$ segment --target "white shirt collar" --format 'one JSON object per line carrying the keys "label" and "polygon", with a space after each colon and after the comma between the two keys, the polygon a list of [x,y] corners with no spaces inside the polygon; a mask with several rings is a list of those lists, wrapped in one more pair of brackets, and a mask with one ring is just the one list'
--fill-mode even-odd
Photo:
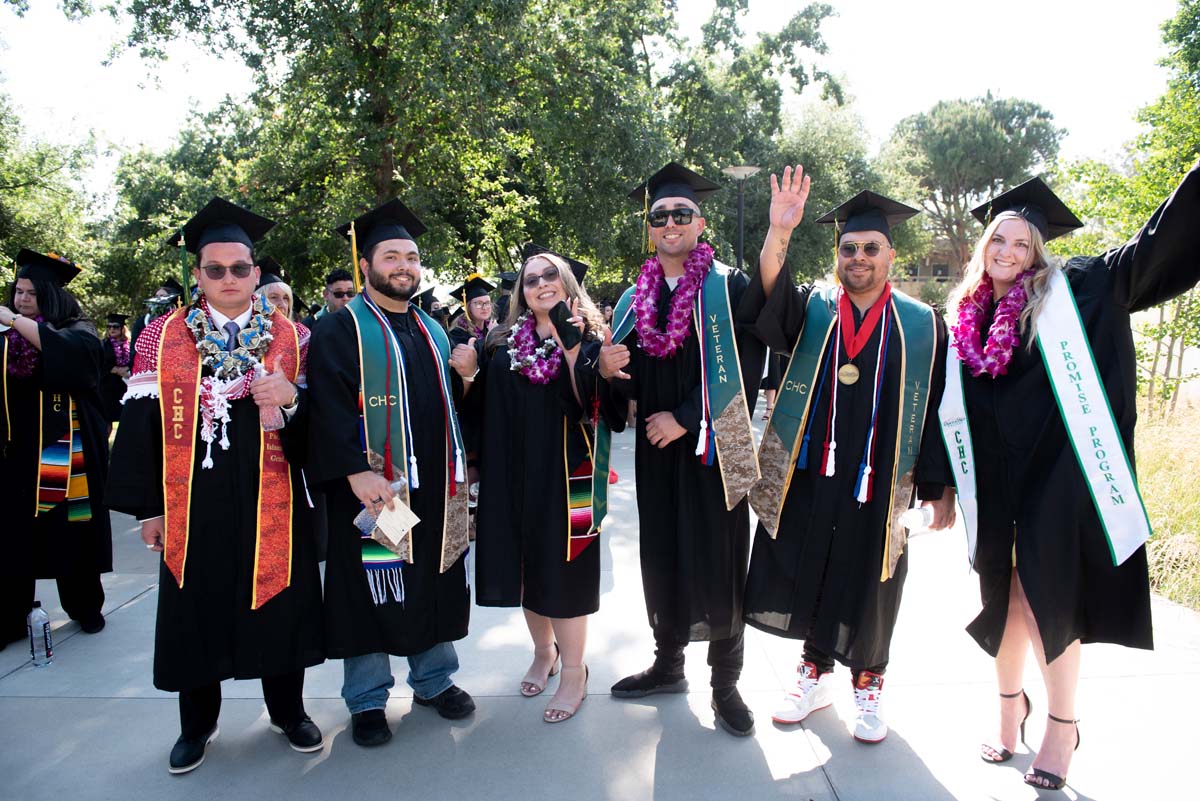
{"label": "white shirt collar", "polygon": [[232,321],[237,323],[239,330],[245,327],[251,318],[253,313],[253,303],[245,311],[234,318],[229,318],[217,310],[210,304],[208,309],[217,330],[223,329],[226,323]]}

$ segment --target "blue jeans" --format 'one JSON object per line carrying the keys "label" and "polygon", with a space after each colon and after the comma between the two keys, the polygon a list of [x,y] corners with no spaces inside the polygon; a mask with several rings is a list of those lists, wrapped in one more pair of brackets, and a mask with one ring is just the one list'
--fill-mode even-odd
{"label": "blue jeans", "polygon": [[[368,710],[385,708],[390,690],[394,685],[389,655],[385,653],[375,653],[343,659],[344,679],[342,695],[352,715]],[[417,696],[429,700],[453,686],[450,676],[459,669],[459,661],[452,642],[445,642],[436,645],[424,652],[408,657],[409,671],[407,682]]]}

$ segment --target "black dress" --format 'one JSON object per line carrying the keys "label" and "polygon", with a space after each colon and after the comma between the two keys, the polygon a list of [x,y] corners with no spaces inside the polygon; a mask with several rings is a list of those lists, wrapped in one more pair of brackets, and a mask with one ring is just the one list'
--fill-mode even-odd
{"label": "black dress", "polygon": [[[154,686],[164,691],[184,691],[226,680],[269,677],[298,670],[323,662],[320,579],[301,473],[309,418],[308,401],[302,390],[298,410],[281,432],[292,488],[292,562],[290,586],[255,611],[251,606],[255,561],[260,435],[259,409],[251,396],[230,402],[229,449],[212,444],[213,468],[202,468],[207,444],[200,438],[198,409],[186,563],[183,588],[160,558],[154,661]],[[125,402],[113,449],[111,475],[106,498],[109,507],[144,520],[163,514],[163,437],[158,397],[137,397]]]}
{"label": "black dress", "polygon": [[508,347],[502,343],[492,354],[481,377],[485,380],[478,533],[476,540],[476,593],[479,606],[522,607],[546,617],[569,618],[596,612],[599,606],[600,544],[595,540],[570,562],[566,561],[569,527],[566,469],[573,470],[587,459],[594,433],[590,420],[598,377],[596,365],[601,343],[592,340],[582,344],[575,366],[575,379],[583,405],[576,400],[565,362],[557,377],[542,386],[511,370]]}
{"label": "black dress", "polygon": [[[90,323],[79,322],[57,330],[45,322],[38,325],[42,349],[31,377],[6,376],[7,414],[0,414],[0,478],[8,518],[1,534],[4,557],[0,561],[3,607],[0,611],[0,635],[25,631],[25,618],[32,604],[33,578],[95,577],[112,570],[111,528],[103,497],[108,469],[107,425],[98,389],[104,348]],[[69,423],[68,396],[75,401],[91,511],[91,520],[69,523],[67,502],[35,517],[40,458],[39,443],[45,448],[65,436]]]}
{"label": "black dress", "polygon": [[[725,640],[743,632],[742,603],[750,540],[748,502],[746,498],[728,511],[718,461],[705,467],[695,453],[702,411],[700,345],[693,329],[677,352],[667,359],[652,358],[638,347],[636,330],[623,341],[630,349],[629,380],[615,378],[601,385],[602,403],[614,405],[605,412],[619,419],[626,401],[638,402],[635,454],[641,572],[649,622],[659,641]],[[741,271],[731,271],[727,279],[745,397],[753,400],[762,370],[763,348],[753,332],[754,317],[745,318],[739,306],[750,280]],[[646,439],[646,417],[661,411],[670,411],[688,432],[664,448],[655,447]],[[664,281],[658,301],[658,329],[664,331],[673,291]]]}
{"label": "black dress", "polygon": [[[837,385],[835,476],[825,477],[820,469],[830,404],[828,376],[810,414],[810,443],[806,467],[795,469],[782,508],[777,538],[772,539],[761,523],[757,528],[750,564],[745,601],[746,619],[754,627],[778,635],[802,640],[856,670],[885,667],[907,572],[907,549],[902,553],[889,580],[880,581],[895,461],[885,455],[896,453],[898,399],[902,388],[902,356],[899,330],[893,326],[888,343],[878,415],[873,499],[861,505],[855,497],[855,487],[872,415],[873,385],[883,327],[879,325],[854,361],[862,377],[855,385]],[[946,333],[941,319],[936,317],[937,337],[933,375],[915,477],[920,498],[939,498],[950,479],[937,416],[944,381]],[[761,311],[758,331],[774,352],[790,352],[798,340],[805,316],[808,288],[797,289],[785,271]],[[747,296],[749,305],[761,300],[761,285],[756,277]],[[864,315],[852,304],[856,331]],[[840,363],[846,363],[845,347],[841,348]]]}
{"label": "black dress", "polygon": [[[421,521],[412,534],[414,563],[401,566],[405,600],[375,604],[363,564],[361,534],[352,521],[362,508],[345,477],[370,469],[361,441],[358,405],[360,378],[358,340],[352,313],[342,310],[323,319],[312,340],[307,373],[314,420],[311,430],[308,478],[325,494],[329,535],[325,581],[326,646],[329,657],[342,658],[382,652],[404,656],[419,654],[437,644],[462,639],[467,633],[471,601],[463,555],[446,573],[439,573],[445,500],[444,469],[438,469],[447,464],[445,418],[435,360],[410,314],[385,312],[403,351],[411,394],[409,403],[416,456],[420,467],[420,487],[411,491],[410,508]],[[454,395],[462,397],[462,381],[451,371]]]}
{"label": "black dress", "polygon": [[[120,376],[111,371],[117,364],[115,349],[111,339],[105,338],[103,342],[104,357],[100,382],[100,393],[106,422],[116,422],[120,419],[121,409],[121,402],[126,390],[126,381]],[[133,345],[131,340],[126,364],[120,366],[131,367],[133,354]]]}
{"label": "black dress", "polygon": [[[1072,641],[1113,643],[1149,649],[1153,643],[1145,547],[1138,550],[1119,567],[1115,567],[1086,484],[1071,446],[1036,343],[1031,353],[1024,334],[1005,376],[973,378],[964,370],[964,395],[975,453],[990,455],[977,461],[979,529],[975,567],[979,574],[983,609],[967,630],[992,657],[997,654],[1005,626],[1015,543],[1015,566],[1038,625],[1047,659],[1054,660]],[[1190,289],[1200,278],[1200,261],[1195,254],[1200,241],[1200,167],[1193,167],[1176,191],[1130,242],[1099,257],[1070,259],[1065,269],[1120,434],[1132,462],[1136,416],[1136,361],[1129,314],[1166,301]]]}

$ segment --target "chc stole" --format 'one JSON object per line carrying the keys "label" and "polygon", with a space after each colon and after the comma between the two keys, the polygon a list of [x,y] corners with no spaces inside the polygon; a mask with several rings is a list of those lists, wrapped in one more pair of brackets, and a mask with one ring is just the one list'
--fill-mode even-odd
{"label": "chc stole", "polygon": [[[163,326],[153,364],[157,366],[158,394],[163,430],[164,561],[180,588],[184,587],[193,476],[201,384],[201,358],[193,335],[186,322],[189,306],[173,311]],[[278,431],[265,432],[260,429],[259,482],[257,497],[255,560],[251,607],[257,610],[290,585],[292,548],[292,489],[289,470]],[[277,311],[270,315],[272,339],[262,361],[273,366],[280,357],[280,368],[289,381],[296,383],[299,371],[300,351],[296,328]]]}
{"label": "chc stole", "polygon": [[[1049,381],[1070,442],[1102,527],[1114,566],[1120,566],[1150,538],[1151,528],[1133,470],[1115,419],[1069,284],[1061,270],[1052,271],[1049,293],[1037,316],[1037,340]],[[948,350],[946,386],[939,412],[943,438],[953,467],[968,540],[968,558],[973,565],[977,540],[978,516],[975,458],[967,416],[961,364],[956,348]]]}
{"label": "chc stole", "polygon": [[[779,520],[790,482],[805,449],[805,435],[821,379],[826,371],[825,382],[836,381],[837,368],[826,363],[836,361],[837,354],[827,354],[839,323],[838,310],[839,288],[835,286],[814,287],[808,297],[803,328],[781,383],[774,410],[766,428],[758,454],[763,476],[750,493],[750,504],[772,539],[779,535]],[[903,389],[898,393],[896,446],[893,455],[892,487],[888,495],[889,507],[882,538],[881,581],[889,580],[903,551],[907,533],[897,520],[911,505],[914,488],[913,471],[919,453],[935,356],[937,332],[933,309],[893,289],[890,302],[894,329],[900,346]],[[800,469],[809,467],[806,458]]]}
{"label": "chc stole", "polygon": [[[450,341],[443,327],[411,303],[408,307],[426,341],[440,376],[439,387],[411,387],[407,381],[404,352],[384,314],[365,292],[359,294],[347,305],[357,332],[360,373],[359,405],[362,442],[370,467],[392,482],[400,482],[399,496],[411,506],[411,491],[420,488],[423,477],[428,489],[440,485],[444,494],[445,512],[441,527],[440,574],[449,570],[469,547],[468,522],[468,494],[465,483],[465,458],[458,418],[453,404],[449,364]],[[363,564],[377,604],[385,603],[389,592],[397,602],[403,602],[402,563],[415,563],[411,541],[416,530],[407,533],[400,554],[395,554],[365,534],[362,543]],[[412,449],[412,425],[441,425],[446,433],[446,462],[441,465],[419,465]],[[409,412],[409,393],[436,391],[442,396],[443,421],[412,421]],[[434,521],[422,521],[426,532],[434,527]]]}
{"label": "chc stole", "polygon": [[[695,454],[709,467],[717,461],[722,479],[727,510],[732,510],[748,493],[760,477],[749,414],[746,403],[728,288],[728,278],[732,268],[714,260],[706,274],[693,311],[694,329],[702,345],[700,349],[703,402],[700,437]],[[612,342],[622,342],[634,329],[633,299],[636,287],[629,287],[622,296],[615,309],[613,318],[617,323],[613,331]],[[601,420],[597,432],[597,440],[610,438],[611,434]]]}

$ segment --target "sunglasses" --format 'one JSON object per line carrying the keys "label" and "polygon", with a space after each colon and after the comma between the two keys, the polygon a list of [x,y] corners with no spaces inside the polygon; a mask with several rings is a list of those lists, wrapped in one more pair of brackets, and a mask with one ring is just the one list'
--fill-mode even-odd
{"label": "sunglasses", "polygon": [[235,277],[241,279],[248,277],[251,273],[253,269],[253,265],[249,264],[237,264],[230,267],[223,265],[206,265],[202,268],[208,279],[215,281],[223,280],[226,274],[227,270],[232,272]]}
{"label": "sunglasses", "polygon": [[677,225],[687,225],[691,223],[696,212],[692,209],[686,208],[665,209],[661,209],[649,212],[647,219],[650,227],[659,228],[667,226],[668,218],[672,218]]}
{"label": "sunglasses", "polygon": [[559,280],[560,276],[560,272],[558,266],[550,265],[541,274],[533,273],[527,273],[523,279],[523,285],[527,288],[536,288],[543,280],[547,283],[553,283]]}
{"label": "sunglasses", "polygon": [[847,242],[839,245],[838,250],[839,255],[844,258],[854,258],[857,254],[860,248],[867,257],[874,257],[878,256],[884,246],[880,243],[876,241],[868,241],[866,242]]}
{"label": "sunglasses", "polygon": [[356,294],[354,290],[346,290],[342,291],[331,291],[330,294],[334,297],[338,299],[353,298]]}

